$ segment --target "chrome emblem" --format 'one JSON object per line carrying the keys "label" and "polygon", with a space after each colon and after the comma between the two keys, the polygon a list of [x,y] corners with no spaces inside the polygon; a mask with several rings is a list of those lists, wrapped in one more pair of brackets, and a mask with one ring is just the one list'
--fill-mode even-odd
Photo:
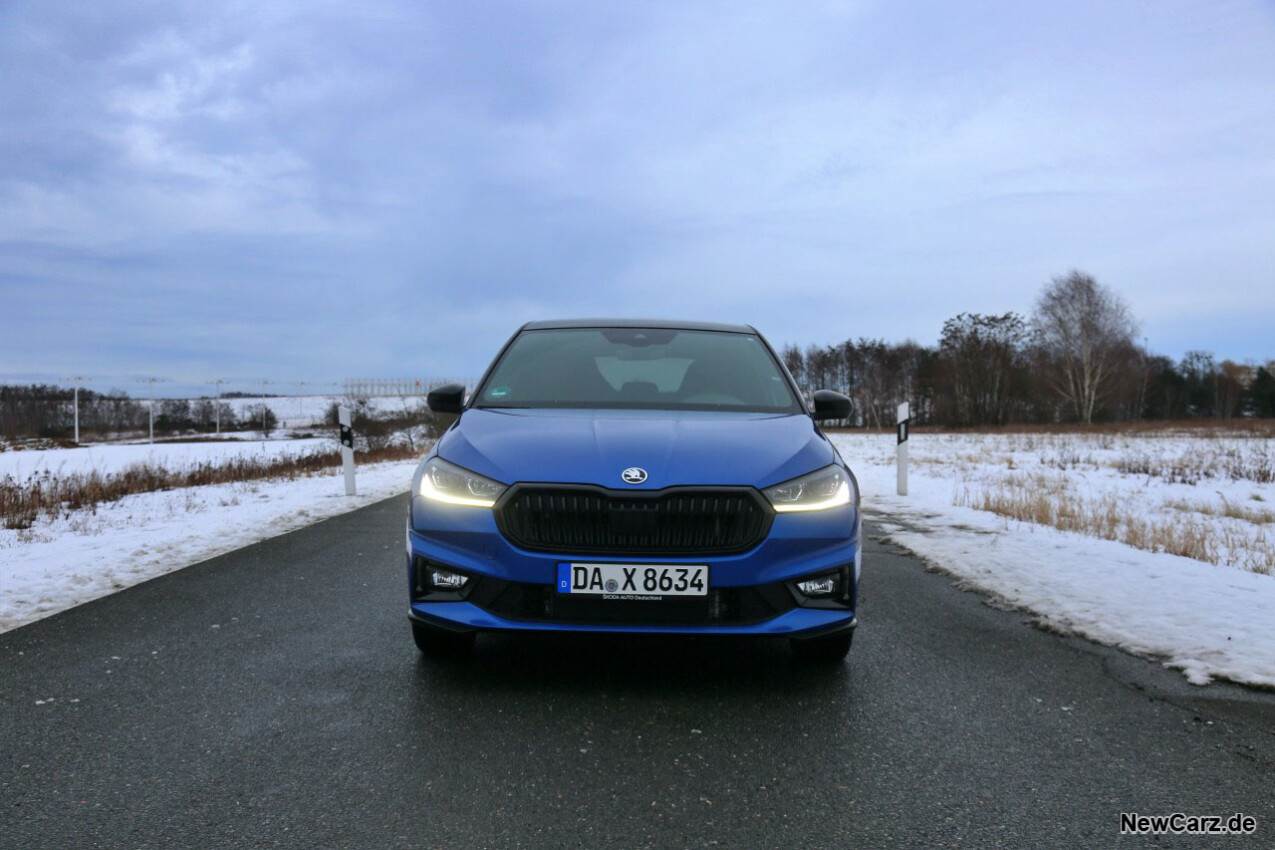
{"label": "chrome emblem", "polygon": [[623,482],[634,485],[640,484],[646,481],[648,476],[646,470],[636,467],[631,467],[624,470],[621,475]]}

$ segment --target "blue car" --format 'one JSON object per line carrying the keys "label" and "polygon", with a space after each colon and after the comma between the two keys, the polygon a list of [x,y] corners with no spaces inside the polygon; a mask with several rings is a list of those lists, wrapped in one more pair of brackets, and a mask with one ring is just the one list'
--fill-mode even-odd
{"label": "blue car", "polygon": [[572,320],[528,322],[506,343],[467,402],[463,385],[442,386],[427,397],[431,411],[460,414],[414,473],[407,532],[410,617],[416,645],[427,655],[463,655],[482,631],[761,636],[788,638],[798,656],[834,662],[846,657],[853,635],[861,557],[860,494],[855,476],[814,421],[849,418],[852,404],[843,394],[820,390],[809,407],[771,345],[751,326],[642,320]]}

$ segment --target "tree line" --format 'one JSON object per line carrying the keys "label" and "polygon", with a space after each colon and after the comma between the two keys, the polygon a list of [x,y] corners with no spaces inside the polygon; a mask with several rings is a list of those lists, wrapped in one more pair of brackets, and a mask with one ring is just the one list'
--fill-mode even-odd
{"label": "tree line", "polygon": [[1261,366],[1216,360],[1210,352],[1192,351],[1177,362],[1136,343],[1138,325],[1118,295],[1083,272],[1074,271],[1044,286],[1029,317],[1010,312],[997,315],[962,313],[945,321],[937,347],[864,338],[826,346],[784,346],[780,356],[806,394],[822,388],[840,390],[855,400],[855,420],[844,424],[878,428],[895,424],[897,404],[907,401],[914,424],[961,427],[1037,423],[1061,423],[1198,418],[1275,417],[1275,360]]}
{"label": "tree line", "polygon": [[[119,389],[103,394],[81,388],[78,401],[80,440],[105,440],[149,434],[150,405],[154,404],[154,434],[169,437],[231,432],[254,432],[269,435],[280,426],[276,413],[263,401],[244,405],[238,411],[225,400],[260,397],[238,392],[223,393],[220,398],[135,400]],[[427,408],[424,397],[400,395],[397,403],[379,411],[367,397],[347,397],[340,402],[332,402],[324,416],[325,425],[335,430],[341,403],[351,409],[354,428],[366,450],[376,451],[403,443],[414,450],[417,440],[435,440],[454,417],[432,413]],[[40,383],[36,385],[0,385],[0,443],[35,438],[71,441],[74,435],[75,389]]]}
{"label": "tree line", "polygon": [[[75,389],[53,385],[0,385],[0,440],[14,440],[30,438],[71,439],[75,433]],[[156,435],[207,434],[222,431],[270,431],[277,427],[277,418],[270,408],[259,403],[245,408],[241,418],[231,405],[220,399],[203,398],[194,400],[168,399],[154,401],[154,426]],[[149,432],[151,412],[148,403],[133,399],[120,389],[102,393],[80,388],[78,404],[80,439],[109,439]]]}
{"label": "tree line", "polygon": [[[895,425],[897,404],[907,401],[914,424],[960,427],[1197,418],[1275,417],[1275,360],[1261,366],[1216,360],[1210,352],[1192,351],[1176,362],[1137,343],[1137,323],[1118,294],[1081,271],[1053,279],[1041,291],[1031,315],[962,313],[945,321],[937,347],[860,337],[834,345],[785,346],[780,353],[789,371],[807,394],[817,389],[837,389],[855,400],[855,417],[844,425],[880,428]],[[73,433],[73,389],[49,385],[0,386],[0,439],[69,438]],[[241,417],[222,399],[156,401],[155,433],[169,435],[241,430],[273,430],[277,425],[274,412],[260,404],[245,409]],[[118,390],[103,394],[84,389],[79,392],[80,437],[107,439],[148,430],[148,406]],[[365,402],[354,402],[356,429],[371,434],[424,426],[432,436],[442,428],[419,403],[412,409],[403,395],[402,410],[373,415]]]}

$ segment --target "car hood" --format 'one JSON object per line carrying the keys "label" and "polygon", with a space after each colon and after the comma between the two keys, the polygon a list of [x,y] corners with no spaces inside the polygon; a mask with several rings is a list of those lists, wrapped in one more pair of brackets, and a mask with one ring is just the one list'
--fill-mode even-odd
{"label": "car hood", "polygon": [[[591,484],[624,489],[657,489],[680,485],[743,485],[764,488],[832,463],[836,452],[807,415],[629,410],[616,411],[477,409],[467,410],[438,443],[438,454],[447,460],[503,483],[540,482]],[[624,483],[620,474],[631,466],[647,471],[647,481],[637,486]]]}

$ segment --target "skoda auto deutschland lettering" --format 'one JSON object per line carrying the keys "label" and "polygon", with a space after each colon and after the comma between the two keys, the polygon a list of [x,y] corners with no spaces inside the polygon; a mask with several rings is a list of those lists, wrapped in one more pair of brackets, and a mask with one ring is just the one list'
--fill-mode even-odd
{"label": "skoda auto deutschland lettering", "polygon": [[507,342],[467,402],[463,385],[444,386],[428,394],[431,410],[460,414],[414,474],[407,532],[410,617],[417,646],[430,655],[467,651],[479,631],[549,631],[786,637],[800,656],[838,661],[849,651],[854,627],[861,553],[859,490],[854,475],[814,421],[850,417],[850,400],[836,392],[818,391],[809,407],[768,342],[751,326],[638,320],[577,320],[528,323]]}

